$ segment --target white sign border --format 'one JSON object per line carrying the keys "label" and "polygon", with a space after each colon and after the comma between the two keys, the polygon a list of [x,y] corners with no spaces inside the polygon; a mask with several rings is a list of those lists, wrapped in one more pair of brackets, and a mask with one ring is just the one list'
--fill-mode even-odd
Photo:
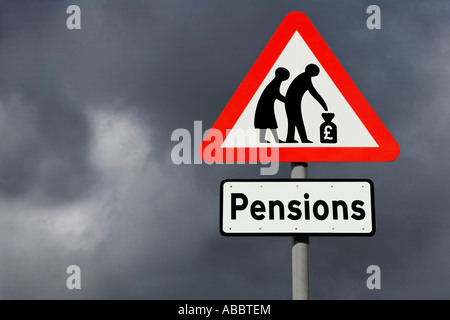
{"label": "white sign border", "polygon": [[[300,235],[311,236],[335,236],[339,237],[344,236],[370,237],[374,235],[376,231],[375,209],[374,186],[373,182],[369,179],[226,179],[221,182],[220,187],[220,233],[224,236],[228,237],[237,236],[249,236],[253,237],[262,236],[296,236]],[[365,233],[361,232],[355,233],[335,233],[331,232],[323,233],[315,233],[293,232],[282,233],[252,232],[237,233],[235,232],[230,233],[223,229],[224,215],[223,213],[224,185],[230,182],[301,182],[299,183],[318,182],[330,183],[337,182],[364,182],[370,184],[370,199],[372,228],[370,232]]]}

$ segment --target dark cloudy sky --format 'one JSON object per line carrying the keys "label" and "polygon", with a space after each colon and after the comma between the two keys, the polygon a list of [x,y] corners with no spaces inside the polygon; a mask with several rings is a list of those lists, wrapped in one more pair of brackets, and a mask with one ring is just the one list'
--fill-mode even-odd
{"label": "dark cloudy sky", "polygon": [[[450,2],[445,0],[417,1],[258,1],[92,0],[86,1],[0,0],[0,299],[291,299],[291,237],[222,237],[219,232],[219,183],[226,178],[260,178],[258,165],[174,165],[171,160],[173,130],[184,127],[193,133],[194,120],[203,120],[203,130],[210,128],[286,14],[292,11],[305,12],[400,146],[402,152],[396,161],[383,163],[309,163],[310,178],[369,178],[375,185],[377,233],[371,238],[345,237],[310,238],[311,299],[450,299],[450,237],[449,182],[450,60]],[[66,267],[73,264],[80,265],[82,290],[66,289]],[[81,7],[81,30],[66,29],[66,8],[72,3]],[[368,30],[366,8],[372,3],[381,6],[381,30]],[[381,290],[368,290],[366,268],[373,263],[381,267]],[[289,163],[283,163],[276,178],[289,178]]]}

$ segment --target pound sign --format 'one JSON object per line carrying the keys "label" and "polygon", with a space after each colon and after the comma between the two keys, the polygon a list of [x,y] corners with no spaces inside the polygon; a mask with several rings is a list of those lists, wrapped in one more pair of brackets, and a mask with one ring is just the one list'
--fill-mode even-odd
{"label": "pound sign", "polygon": [[333,137],[327,136],[332,133],[331,132],[333,129],[333,127],[329,125],[327,125],[326,127],[325,125],[324,132],[324,140],[333,140]]}
{"label": "pound sign", "polygon": [[320,125],[320,142],[329,144],[330,143],[337,143],[337,126],[332,121],[334,117],[334,113],[323,113],[322,116],[325,121],[325,122]]}

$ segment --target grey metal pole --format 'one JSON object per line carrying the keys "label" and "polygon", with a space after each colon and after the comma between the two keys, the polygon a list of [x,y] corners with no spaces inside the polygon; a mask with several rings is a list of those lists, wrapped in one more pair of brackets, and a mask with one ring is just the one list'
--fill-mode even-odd
{"label": "grey metal pole", "polygon": [[[298,235],[293,237],[292,256],[292,284],[293,300],[309,300],[309,236]],[[291,179],[307,179],[308,175],[308,163],[294,162],[291,165]]]}

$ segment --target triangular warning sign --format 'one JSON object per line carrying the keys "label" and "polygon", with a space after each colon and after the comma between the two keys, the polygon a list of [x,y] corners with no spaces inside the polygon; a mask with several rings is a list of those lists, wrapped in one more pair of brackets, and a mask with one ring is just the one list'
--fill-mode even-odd
{"label": "triangular warning sign", "polygon": [[279,162],[355,161],[391,161],[398,157],[400,150],[398,145],[336,58],[305,14],[298,12],[292,12],[286,16],[202,142],[199,151],[204,160],[210,162],[264,162],[268,155],[276,151]]}

